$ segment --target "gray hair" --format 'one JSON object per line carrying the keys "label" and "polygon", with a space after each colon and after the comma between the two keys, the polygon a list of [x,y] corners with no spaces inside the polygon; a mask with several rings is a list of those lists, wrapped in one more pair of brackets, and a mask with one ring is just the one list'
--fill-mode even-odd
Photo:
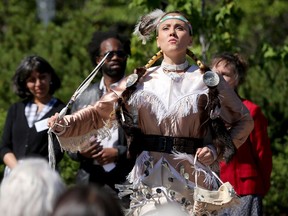
{"label": "gray hair", "polygon": [[22,160],[1,183],[0,192],[0,215],[15,216],[13,215],[30,216],[49,216],[53,210],[54,204],[59,195],[63,193],[66,186],[58,173],[50,168],[48,163],[46,160],[39,158],[31,158]]}

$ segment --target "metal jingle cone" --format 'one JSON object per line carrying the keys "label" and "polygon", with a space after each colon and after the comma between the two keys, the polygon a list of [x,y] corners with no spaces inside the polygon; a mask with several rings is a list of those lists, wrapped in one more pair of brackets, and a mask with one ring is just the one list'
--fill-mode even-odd
{"label": "metal jingle cone", "polygon": [[138,75],[136,74],[132,74],[128,76],[126,86],[127,88],[131,86],[136,83],[138,79]]}
{"label": "metal jingle cone", "polygon": [[206,71],[203,76],[203,82],[209,87],[214,87],[218,85],[220,81],[219,75],[215,72],[211,71]]}

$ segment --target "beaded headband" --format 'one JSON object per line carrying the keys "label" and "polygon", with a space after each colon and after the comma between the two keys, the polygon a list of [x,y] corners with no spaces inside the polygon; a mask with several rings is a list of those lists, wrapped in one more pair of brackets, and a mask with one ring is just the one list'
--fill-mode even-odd
{"label": "beaded headband", "polygon": [[192,35],[192,27],[190,23],[184,16],[180,15],[170,15],[173,13],[178,13],[176,12],[172,12],[165,15],[165,14],[166,13],[159,9],[155,9],[155,10],[141,17],[136,25],[133,33],[141,40],[143,44],[147,44],[146,43],[151,37],[152,33],[157,32],[159,24],[169,19],[176,19],[180,20],[184,22],[188,25],[190,35]]}
{"label": "beaded headband", "polygon": [[167,14],[169,15],[164,16],[159,22],[157,26],[157,30],[158,28],[160,23],[161,23],[167,20],[172,19],[176,19],[180,20],[184,22],[188,25],[189,29],[189,32],[191,36],[192,34],[192,28],[191,24],[184,16],[180,15],[171,15]]}

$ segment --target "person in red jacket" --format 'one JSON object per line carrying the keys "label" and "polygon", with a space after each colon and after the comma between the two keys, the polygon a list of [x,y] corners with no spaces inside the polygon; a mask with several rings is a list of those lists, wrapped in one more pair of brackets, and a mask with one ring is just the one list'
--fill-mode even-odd
{"label": "person in red jacket", "polygon": [[[272,169],[272,154],[270,146],[270,142],[267,131],[268,123],[259,106],[246,99],[242,99],[243,104],[247,107],[254,121],[254,128],[246,141],[237,151],[237,153],[229,163],[221,162],[220,165],[220,176],[223,181],[231,183],[239,196],[241,196],[241,204],[236,208],[227,209],[223,215],[230,216],[234,215],[249,216],[263,215],[262,198],[268,193],[270,186],[270,177]],[[237,92],[237,87],[244,81],[247,69],[247,63],[239,54],[223,53],[214,57],[212,61],[212,70],[222,74],[224,78],[233,89]]]}

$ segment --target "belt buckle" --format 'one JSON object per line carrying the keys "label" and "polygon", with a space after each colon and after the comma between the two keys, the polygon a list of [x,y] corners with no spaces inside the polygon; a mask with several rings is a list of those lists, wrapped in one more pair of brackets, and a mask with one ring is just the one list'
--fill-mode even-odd
{"label": "belt buckle", "polygon": [[182,152],[184,152],[185,141],[180,138],[174,140],[172,149],[175,151]]}

